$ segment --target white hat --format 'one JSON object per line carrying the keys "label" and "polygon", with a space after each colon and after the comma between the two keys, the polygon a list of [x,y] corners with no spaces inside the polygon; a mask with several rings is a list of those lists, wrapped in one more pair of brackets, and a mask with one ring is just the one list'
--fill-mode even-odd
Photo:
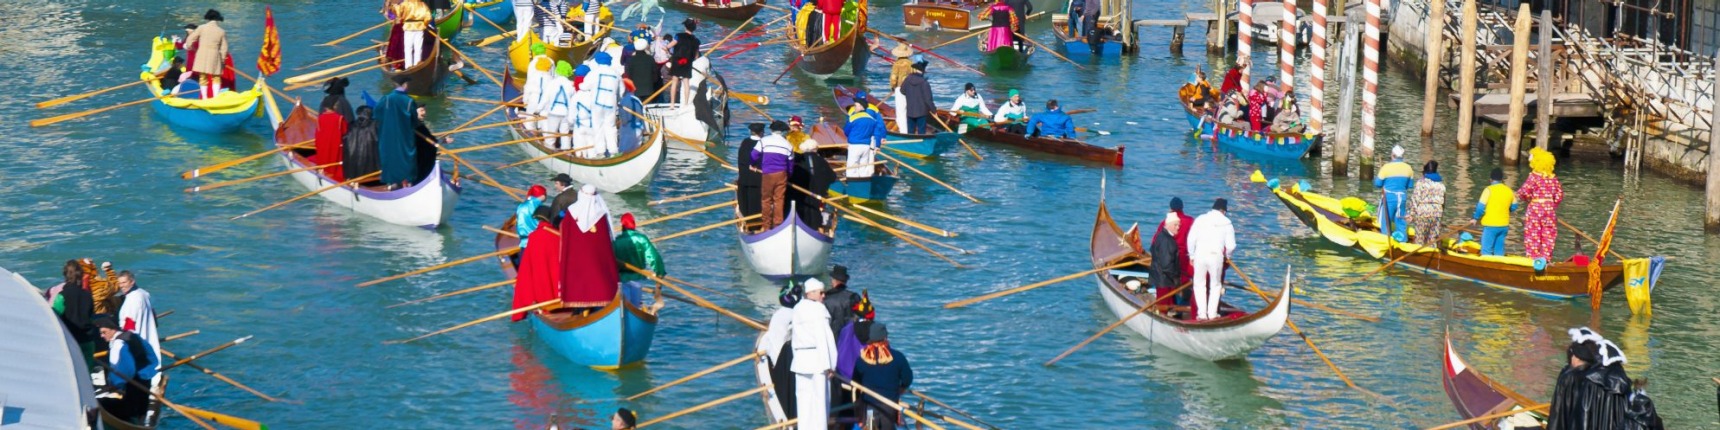
{"label": "white hat", "polygon": [[813,279],[809,279],[803,283],[803,293],[822,292],[826,289],[824,283],[815,278]]}
{"label": "white hat", "polygon": [[1394,145],[1391,151],[1391,155],[1395,158],[1400,158],[1404,156],[1405,150],[1400,146]]}
{"label": "white hat", "polygon": [[1588,341],[1596,342],[1597,344],[1606,340],[1586,326],[1579,328],[1573,328],[1566,331],[1570,336],[1573,343],[1582,343]]}
{"label": "white hat", "polygon": [[1598,353],[1602,366],[1611,366],[1617,363],[1622,363],[1626,362],[1626,358],[1620,349],[1613,343],[1607,340],[1602,340],[1599,344]]}
{"label": "white hat", "polygon": [[815,152],[818,150],[819,143],[811,139],[809,139],[801,143],[800,151],[804,153]]}
{"label": "white hat", "polygon": [[1142,283],[1137,279],[1130,279],[1124,284],[1130,291],[1139,291],[1142,285]]}
{"label": "white hat", "polygon": [[642,51],[648,49],[649,45],[647,41],[643,39],[635,39],[632,45],[636,51]]}

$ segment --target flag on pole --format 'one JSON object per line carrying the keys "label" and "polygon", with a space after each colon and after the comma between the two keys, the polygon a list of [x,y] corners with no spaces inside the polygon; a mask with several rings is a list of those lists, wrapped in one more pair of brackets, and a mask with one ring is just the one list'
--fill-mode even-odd
{"label": "flag on pole", "polygon": [[266,77],[277,72],[280,67],[280,42],[271,8],[265,6],[265,26],[262,46],[259,55],[257,66],[260,73]]}
{"label": "flag on pole", "polygon": [[1587,287],[1590,298],[1592,310],[1599,310],[1602,296],[1601,271],[1602,263],[1610,248],[1622,199],[1618,199],[1615,203],[1604,231],[1599,241],[1594,257],[1590,259],[1588,270],[1589,277]]}

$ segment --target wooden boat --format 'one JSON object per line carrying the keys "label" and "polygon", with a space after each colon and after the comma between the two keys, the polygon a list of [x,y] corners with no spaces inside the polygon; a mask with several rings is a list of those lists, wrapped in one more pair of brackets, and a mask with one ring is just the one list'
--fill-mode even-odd
{"label": "wooden boat", "polygon": [[[438,36],[446,40],[451,40],[461,32],[465,26],[465,15],[466,11],[465,2],[461,0],[452,0],[451,12],[440,19],[434,20],[433,24],[437,31]],[[388,21],[392,21],[396,19],[392,11],[393,7],[399,0],[386,0],[382,10],[383,18]]]}
{"label": "wooden boat", "polygon": [[101,420],[105,428],[116,430],[155,430],[160,424],[163,406],[158,396],[164,396],[168,380],[167,374],[163,373],[155,382],[151,389],[157,396],[150,397],[142,423],[131,422],[113,415],[103,408],[98,408]]}
{"label": "wooden boat", "polygon": [[[1285,283],[1276,297],[1262,309],[1247,314],[1228,303],[1221,303],[1220,313],[1226,317],[1204,321],[1192,321],[1167,315],[1164,311],[1141,312],[1124,324],[1152,342],[1193,357],[1213,361],[1242,357],[1281,331],[1286,324],[1290,309],[1292,291],[1287,274]],[[1096,275],[1099,292],[1109,310],[1119,318],[1133,314],[1140,308],[1147,305],[1147,300],[1128,290],[1124,283],[1125,279],[1140,278],[1144,281],[1150,256],[1133,244],[1138,235],[1132,235],[1118,226],[1109,213],[1105,203],[1100,201],[1091,240],[1091,261],[1095,268],[1103,268],[1120,262],[1134,260],[1142,263],[1120,269],[1101,271]],[[1227,294],[1249,294],[1245,292],[1230,292]]]}
{"label": "wooden boat", "polygon": [[[829,224],[820,230],[808,225],[790,210],[790,215],[784,217],[783,223],[769,230],[762,231],[763,223],[759,219],[736,225],[741,247],[746,259],[756,272],[768,279],[777,280],[799,277],[814,276],[824,274],[829,266],[829,259],[839,218],[830,213]],[[737,202],[734,210],[737,218],[744,217]],[[737,188],[737,201],[740,193]]]}
{"label": "wooden boat", "polygon": [[[582,314],[558,310],[557,305],[528,313],[528,319],[536,336],[559,354],[578,364],[604,370],[612,370],[641,363],[648,354],[658,321],[657,311],[661,308],[660,300],[645,306],[641,293],[629,300],[628,285],[623,285],[609,304],[600,309]],[[509,235],[498,233],[493,241],[497,251],[517,247],[520,239]],[[517,271],[509,256],[495,256],[507,279],[515,279]],[[503,223],[502,231],[513,231],[516,219],[511,216]]]}
{"label": "wooden boat", "polygon": [[[595,38],[581,41],[576,41],[570,46],[564,47],[551,43],[546,43],[545,55],[552,59],[559,61],[564,61],[576,66],[582,63],[596,52],[598,48],[594,41],[607,39],[611,26],[603,26]],[[515,78],[523,83],[524,78],[532,56],[530,48],[533,43],[543,43],[542,37],[533,31],[526,37],[510,43],[507,53]]]}
{"label": "wooden boat", "polygon": [[[1398,265],[1501,288],[1525,292],[1544,298],[1565,299],[1587,296],[1588,267],[1568,262],[1551,262],[1541,271],[1534,270],[1532,259],[1520,255],[1484,256],[1473,253],[1474,244],[1426,246],[1393,241],[1381,233],[1371,217],[1353,219],[1345,214],[1340,199],[1302,190],[1299,184],[1268,184],[1272,191],[1296,217],[1330,242],[1359,251],[1384,261],[1404,257]],[[1602,266],[1600,274],[1603,291],[1619,285],[1625,281],[1624,268],[1626,264],[1647,264],[1647,259],[1631,259],[1624,262],[1609,261]],[[1630,282],[1647,282],[1646,279],[1634,279]],[[1440,234],[1436,232],[1417,232],[1417,234]]]}
{"label": "wooden boat", "polygon": [[[1441,375],[1442,386],[1461,417],[1465,420],[1539,404],[1523,395],[1498,383],[1467,364],[1457,353],[1451,342],[1449,333],[1446,333],[1444,341],[1444,364]],[[1536,422],[1544,426],[1547,418],[1543,412],[1524,412],[1518,414],[1470,424],[1469,428],[1476,430],[1497,429],[1503,420]]]}
{"label": "wooden boat", "polygon": [[[1037,136],[1028,136],[990,127],[967,127],[964,135],[977,139],[1026,149],[1101,163],[1120,168],[1124,162],[1125,147],[1121,145],[1111,148],[1100,147],[1079,140]],[[960,117],[948,111],[941,111],[946,123],[956,127]]]}
{"label": "wooden boat", "polygon": [[[867,99],[870,104],[876,107],[880,115],[884,118],[885,126],[890,137],[881,148],[902,155],[922,159],[935,157],[954,146],[953,139],[944,139],[940,133],[913,134],[900,132],[896,120],[894,107],[884,102],[875,96],[868,94]],[[852,105],[853,91],[838,84],[833,90],[833,97],[839,109],[845,113]],[[929,119],[928,130],[938,130],[936,119]]]}
{"label": "wooden boat", "polygon": [[867,31],[867,13],[863,10],[858,13],[854,24],[849,27],[849,31],[840,35],[837,39],[817,46],[810,47],[804,46],[804,41],[799,39],[799,35],[793,35],[795,42],[792,44],[802,57],[799,66],[802,70],[813,75],[826,76],[833,74],[843,66],[848,64],[853,60],[854,49],[870,49],[860,42],[860,35]]}
{"label": "wooden boat", "polygon": [[1231,149],[1270,157],[1295,159],[1304,157],[1323,142],[1323,134],[1306,134],[1298,132],[1286,132],[1252,133],[1246,123],[1222,124],[1212,118],[1194,110],[1188,102],[1184,100],[1185,116],[1190,125],[1203,140],[1214,140],[1219,144]]}
{"label": "wooden boat", "polygon": [[1014,46],[1009,45],[1001,46],[987,52],[985,39],[979,39],[978,48],[982,55],[985,68],[997,70],[1022,70],[1026,68],[1032,55],[1036,52],[1037,48],[1031,45],[1024,45],[1024,49],[1019,50]]}
{"label": "wooden boat", "polygon": [[1069,20],[1070,6],[1074,0],[1063,3],[1052,17],[1052,29],[1064,51],[1072,59],[1079,60],[1095,58],[1119,58],[1123,55],[1136,53],[1137,47],[1132,17],[1127,0],[1102,0],[1100,24],[1117,30],[1098,43],[1097,50],[1084,35],[1070,33]]}
{"label": "wooden boat", "polygon": [[159,87],[155,80],[155,74],[171,66],[171,53],[174,49],[172,41],[162,36],[153,39],[149,69],[142,72],[139,78],[147,82],[144,86],[150,95],[158,99],[150,104],[158,116],[170,125],[207,133],[226,133],[240,129],[253,117],[258,116],[262,91],[261,80],[248,91],[225,91],[211,99],[199,99],[194,92],[188,97],[178,97]]}
{"label": "wooden boat", "polygon": [[[647,124],[641,142],[637,147],[609,158],[595,159],[580,158],[571,154],[543,157],[563,151],[543,145],[543,141],[535,139],[517,144],[529,158],[540,159],[540,163],[555,173],[566,173],[579,183],[592,185],[606,193],[620,193],[645,191],[666,157],[666,137],[662,131]],[[529,130],[522,124],[515,124],[508,127],[514,139],[539,136],[537,131]],[[521,94],[511,80],[505,80],[501,100],[512,100]],[[525,113],[519,108],[509,107],[505,111],[510,121],[521,119]]]}
{"label": "wooden boat", "polygon": [[[719,72],[710,71],[713,81],[703,81],[707,103],[703,107],[708,110],[713,123],[708,123],[699,119],[698,110],[701,106],[695,103],[653,103],[644,105],[644,114],[661,124],[669,136],[679,137],[668,147],[673,150],[697,150],[692,147],[693,143],[712,142],[722,142],[729,116],[728,102],[729,97],[725,81]],[[709,70],[709,57],[700,57],[694,64],[695,70]],[[698,80],[700,75],[695,73],[693,80]]]}
{"label": "wooden boat", "polygon": [[[441,43],[433,40],[426,40],[423,47],[428,51],[427,59],[403,70],[397,69],[393,66],[384,66],[380,69],[385,81],[392,85],[393,79],[397,76],[405,76],[410,79],[407,84],[407,91],[410,95],[422,97],[429,97],[438,95],[444,82],[451,73],[448,68],[451,63],[450,57],[442,56]],[[387,46],[382,46],[377,59],[379,64],[394,61],[388,59],[386,54]]]}
{"label": "wooden boat", "polygon": [[753,17],[765,6],[765,0],[755,0],[748,2],[735,1],[723,4],[722,0],[695,1],[671,0],[666,2],[670,5],[690,12],[694,14],[722,20],[743,21]]}
{"label": "wooden boat", "polygon": [[[505,23],[513,18],[514,11],[512,7],[512,0],[483,0],[476,2],[470,2],[465,4],[468,13],[474,14],[483,17],[478,21],[488,20],[488,22],[500,25]],[[505,31],[512,30],[504,28],[497,31]]]}
{"label": "wooden boat", "polygon": [[[883,203],[898,181],[895,171],[886,164],[877,166],[876,173],[870,177],[854,178],[847,177],[843,172],[837,172],[838,181],[833,183],[828,191],[829,197],[843,197],[854,203]],[[813,124],[809,132],[812,139],[820,144],[820,153],[828,158],[845,153],[846,138],[841,129],[828,122]],[[844,166],[847,161],[832,161],[833,168],[840,168],[839,164]],[[874,161],[884,161],[884,157],[876,157]]]}
{"label": "wooden boat", "polygon": [[969,31],[978,27],[984,27],[990,24],[978,18],[980,10],[989,6],[984,1],[948,0],[917,0],[902,5],[904,27],[909,29],[927,30]]}
{"label": "wooden boat", "polygon": [[[383,185],[350,185],[328,189],[319,194],[324,199],[362,214],[394,224],[433,229],[447,222],[456,205],[461,189],[457,181],[441,171],[439,161],[421,180],[409,187],[392,190]],[[287,116],[276,123],[275,140],[276,147],[287,146],[314,140],[317,124],[316,115],[311,109],[297,104]],[[295,172],[289,176],[306,189],[315,190],[341,183],[325,175],[319,170]],[[306,157],[315,151],[311,149],[280,151],[278,155],[283,169],[291,170],[318,165]],[[271,102],[272,117],[278,117],[278,111]]]}
{"label": "wooden boat", "polygon": [[[754,359],[754,366],[756,381],[760,386],[770,386],[774,389],[766,390],[759,396],[764,404],[765,416],[767,423],[773,426],[788,421],[787,414],[783,407],[782,399],[778,397],[774,387],[777,385],[770,371],[772,364],[767,354],[757,354]],[[760,351],[767,348],[765,334],[761,332],[759,336],[755,341],[755,351]]]}

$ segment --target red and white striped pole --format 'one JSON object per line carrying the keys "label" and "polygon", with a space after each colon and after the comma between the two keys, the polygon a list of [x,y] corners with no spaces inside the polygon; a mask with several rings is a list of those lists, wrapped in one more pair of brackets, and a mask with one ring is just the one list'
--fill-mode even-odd
{"label": "red and white striped pole", "polygon": [[1323,134],[1324,83],[1326,64],[1326,48],[1327,6],[1328,0],[1314,0],[1313,4],[1311,50],[1311,89],[1308,97],[1310,109],[1308,122],[1309,126],[1307,130],[1316,133]]}
{"label": "red and white striped pole", "polygon": [[1294,93],[1294,65],[1296,40],[1295,36],[1296,14],[1297,7],[1296,0],[1283,0],[1283,13],[1281,21],[1281,29],[1279,37],[1279,56],[1280,82],[1281,91],[1286,94]]}
{"label": "red and white striped pole", "polygon": [[[1364,36],[1363,77],[1363,94],[1361,100],[1362,115],[1361,160],[1364,166],[1372,165],[1375,142],[1375,116],[1378,87],[1378,73],[1380,53],[1381,13],[1381,0],[1365,0],[1366,24]],[[1438,29],[1428,29],[1428,31],[1438,31]]]}
{"label": "red and white striped pole", "polygon": [[1253,16],[1253,0],[1240,0],[1240,5],[1238,11],[1239,21],[1238,25],[1237,62],[1242,65],[1241,70],[1242,86],[1245,93],[1251,86],[1251,67]]}

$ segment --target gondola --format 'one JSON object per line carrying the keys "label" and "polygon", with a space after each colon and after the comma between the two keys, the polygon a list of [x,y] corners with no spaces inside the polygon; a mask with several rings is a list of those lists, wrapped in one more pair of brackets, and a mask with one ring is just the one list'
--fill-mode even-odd
{"label": "gondola", "polygon": [[[966,127],[964,135],[980,140],[1003,144],[1025,149],[1101,163],[1120,168],[1124,162],[1125,147],[1121,145],[1111,148],[1097,146],[1079,140],[1037,136],[1028,136],[1011,132],[994,127],[971,127]],[[946,123],[957,127],[960,116],[949,111],[941,111]]]}
{"label": "gondola", "polygon": [[[661,307],[661,300],[645,305],[642,295],[628,300],[624,284],[609,304],[597,310],[581,313],[558,311],[561,307],[553,306],[530,312],[527,317],[536,336],[553,350],[575,363],[603,370],[612,370],[641,363],[647,355],[653,340],[659,316],[657,312]],[[509,234],[497,233],[494,239],[495,249],[499,251],[517,247],[520,239]],[[517,270],[509,256],[503,255],[496,258],[506,278],[511,280],[517,277]],[[511,215],[503,224],[500,230],[505,232],[514,231],[516,219]]]}
{"label": "gondola", "polygon": [[152,53],[146,70],[142,71],[139,78],[147,82],[144,86],[150,95],[157,98],[151,105],[156,114],[164,121],[171,125],[205,133],[226,133],[240,129],[259,113],[263,85],[260,80],[248,91],[224,91],[212,99],[199,99],[196,94],[189,94],[185,97],[175,96],[159,86],[155,74],[171,66],[171,56],[174,46],[172,40],[157,36],[152,43]]}
{"label": "gondola", "polygon": [[[546,43],[545,55],[554,60],[567,62],[573,65],[579,65],[594,54],[599,48],[594,41],[607,39],[611,26],[602,26],[595,38],[577,41],[566,47],[544,42],[541,37],[533,31],[524,38],[520,38],[510,43],[507,49],[507,54],[514,73],[514,77],[522,83],[533,56],[530,48],[533,43]],[[579,33],[574,33],[577,39]]]}
{"label": "gondola", "polygon": [[[691,145],[712,142],[722,142],[729,116],[728,104],[729,96],[726,83],[721,74],[710,69],[709,56],[700,56],[693,64],[695,71],[708,71],[712,79],[702,79],[707,73],[695,73],[691,80],[692,85],[705,91],[704,104],[699,104],[696,96],[692,102],[675,103],[667,102],[645,104],[643,114],[659,122],[670,136],[677,137],[669,147],[673,150],[697,150]],[[700,109],[706,109],[709,121],[700,119]],[[665,95],[659,100],[668,100]]]}
{"label": "gondola", "polygon": [[1101,0],[1100,24],[1116,29],[1096,44],[1091,44],[1085,34],[1070,34],[1069,12],[1072,2],[1081,0],[1072,0],[1063,3],[1052,17],[1052,30],[1064,51],[1071,59],[1082,60],[1096,58],[1119,58],[1123,55],[1136,53],[1137,48],[1133,23],[1127,0]]}
{"label": "gondola", "polygon": [[[666,157],[666,137],[662,130],[655,128],[648,123],[637,147],[608,158],[594,159],[580,158],[569,153],[545,158],[544,156],[563,152],[544,145],[543,141],[535,139],[524,141],[518,144],[528,157],[540,159],[540,163],[555,173],[566,173],[579,183],[592,185],[606,193],[640,192],[646,190]],[[538,131],[527,129],[524,124],[514,124],[509,127],[513,139],[523,139],[528,136],[538,136]],[[501,100],[512,100],[521,94],[511,80],[505,80]],[[525,115],[522,109],[511,107],[504,110],[510,121],[520,120]],[[623,110],[620,115],[628,115]]]}
{"label": "gondola", "polygon": [[1022,45],[1020,49],[1013,45],[1000,46],[992,50],[986,50],[987,41],[981,37],[977,46],[982,56],[986,68],[996,70],[1022,70],[1026,68],[1032,55],[1037,51],[1036,47],[1030,44]]}
{"label": "gondola", "polygon": [[[392,85],[393,79],[397,76],[405,76],[409,78],[407,85],[407,93],[414,96],[423,97],[431,97],[440,94],[442,86],[450,72],[448,68],[451,63],[450,59],[442,55],[441,42],[434,40],[424,40],[425,59],[409,68],[402,70],[393,65],[382,66],[381,71],[385,81]],[[385,43],[378,55],[378,63],[387,63],[395,60],[389,59],[387,55],[387,47]]]}
{"label": "gondola", "polygon": [[861,42],[861,34],[867,32],[867,12],[859,11],[853,24],[835,40],[816,46],[804,46],[804,41],[799,34],[792,36],[795,42],[792,44],[802,58],[799,61],[799,67],[804,71],[813,75],[824,76],[832,75],[843,66],[849,64],[853,59],[855,49],[870,49]]}
{"label": "gondola", "polygon": [[[953,139],[943,139],[940,133],[913,134],[901,132],[896,120],[894,107],[869,94],[867,100],[879,113],[884,120],[887,132],[890,137],[881,148],[901,155],[922,159],[935,157],[953,147]],[[837,84],[833,90],[833,97],[839,109],[845,113],[852,105],[853,91]],[[936,119],[929,118],[928,130],[937,130],[942,128],[936,126]]]}
{"label": "gondola", "polygon": [[1183,100],[1182,104],[1185,110],[1185,118],[1202,140],[1211,140],[1228,148],[1249,153],[1279,158],[1296,159],[1304,157],[1323,142],[1323,134],[1307,134],[1299,132],[1279,132],[1257,133],[1250,131],[1246,123],[1225,124],[1194,110],[1189,101]]}
{"label": "gondola", "polygon": [[[479,21],[487,20],[490,23],[499,25],[504,24],[513,18],[514,11],[512,5],[512,0],[485,0],[473,3],[466,3],[465,6],[469,13],[483,17]],[[498,31],[508,31],[511,29],[503,28],[499,28]]]}
{"label": "gondola", "polygon": [[[1193,321],[1175,317],[1166,312],[1183,311],[1187,308],[1142,312],[1124,324],[1154,343],[1196,358],[1214,361],[1240,357],[1255,349],[1282,330],[1288,321],[1292,291],[1287,273],[1286,282],[1276,296],[1261,309],[1251,313],[1244,312],[1228,302],[1220,303],[1220,318],[1206,321]],[[1100,201],[1090,243],[1091,261],[1095,269],[1126,261],[1137,261],[1141,263],[1117,269],[1100,271],[1096,274],[1098,290],[1108,309],[1119,318],[1134,314],[1140,308],[1147,305],[1147,300],[1126,288],[1125,281],[1136,277],[1145,282],[1149,256],[1134,244],[1138,236],[1124,231],[1111,217],[1105,203]],[[1247,292],[1231,292],[1228,294],[1247,294]]]}
{"label": "gondola", "polygon": [[[815,228],[803,222],[795,212],[791,210],[785,215],[783,223],[769,230],[763,230],[763,221],[753,220],[737,224],[737,231],[743,252],[748,263],[755,271],[765,278],[776,280],[798,277],[822,275],[827,270],[839,218],[831,214],[828,224],[822,228]],[[741,206],[737,203],[735,207],[735,216],[738,220],[746,215],[741,212]],[[738,187],[736,192],[737,202],[740,196]]]}
{"label": "gondola", "polygon": [[[451,40],[461,32],[465,26],[465,15],[466,11],[465,2],[461,0],[452,0],[450,13],[434,21],[432,25],[437,29],[437,35],[445,40]],[[397,18],[392,12],[394,4],[399,0],[385,0],[382,12],[383,18],[388,21],[393,21]]]}
{"label": "gondola", "polygon": [[670,5],[690,12],[694,14],[722,20],[743,21],[754,17],[765,5],[765,0],[754,0],[750,2],[717,0],[699,1],[671,0],[666,2]]}
{"label": "gondola", "polygon": [[[1554,299],[1568,299],[1588,296],[1589,266],[1568,262],[1549,262],[1543,270],[1535,270],[1532,259],[1520,255],[1482,256],[1477,254],[1478,246],[1471,242],[1422,246],[1411,243],[1393,241],[1380,232],[1370,214],[1361,214],[1354,218],[1346,214],[1340,199],[1303,190],[1300,184],[1276,184],[1269,182],[1268,187],[1298,219],[1332,243],[1358,251],[1381,260],[1393,260],[1402,257],[1399,266],[1506,289],[1525,292],[1540,297]],[[1610,259],[1600,267],[1601,291],[1615,287],[1625,282],[1626,265],[1649,264],[1649,258],[1636,258],[1618,262]],[[1646,274],[1648,270],[1642,270],[1643,275],[1628,281],[1651,283]],[[1440,234],[1436,232],[1414,232],[1414,234]]]}
{"label": "gondola", "polygon": [[[1444,336],[1443,365],[1441,375],[1442,386],[1461,417],[1465,420],[1512,410],[1521,410],[1525,407],[1540,404],[1493,380],[1478,370],[1471,367],[1460,357],[1452,345],[1449,333]],[[1508,419],[1514,422],[1525,422],[1545,426],[1547,418],[1544,412],[1523,411],[1517,414],[1469,424],[1469,428],[1476,430],[1500,429],[1500,423]]]}
{"label": "gondola", "polygon": [[129,421],[112,415],[104,408],[99,408],[100,419],[107,429],[120,430],[155,430],[160,424],[163,406],[159,396],[164,396],[168,381],[168,376],[164,373],[153,382],[151,389],[157,396],[151,396],[141,423]]}
{"label": "gondola", "polygon": [[[868,204],[866,203],[880,204],[885,201],[899,179],[895,171],[884,163],[875,167],[875,173],[867,177],[847,177],[845,172],[837,172],[838,181],[831,184],[828,192],[830,197],[844,198],[853,203]],[[814,124],[808,132],[812,139],[820,144],[820,153],[828,158],[844,152],[847,141],[843,131],[838,127],[828,122]],[[885,157],[875,157],[875,162],[884,162]],[[846,166],[846,160],[839,162],[832,162],[834,168],[837,163]]]}
{"label": "gondola", "polygon": [[[362,214],[394,224],[433,229],[447,222],[455,207],[462,189],[450,175],[444,174],[438,161],[420,180],[408,187],[392,190],[374,180],[368,185],[359,184],[330,188],[318,194],[324,199]],[[318,126],[316,115],[311,109],[297,104],[286,117],[276,124],[275,143],[278,147],[299,144],[313,140]],[[297,171],[289,176],[306,189],[316,190],[344,182],[329,177],[319,170]],[[278,152],[278,157],[284,170],[295,170],[318,165],[307,158],[315,150],[306,148]],[[272,117],[279,111],[271,105]]]}

